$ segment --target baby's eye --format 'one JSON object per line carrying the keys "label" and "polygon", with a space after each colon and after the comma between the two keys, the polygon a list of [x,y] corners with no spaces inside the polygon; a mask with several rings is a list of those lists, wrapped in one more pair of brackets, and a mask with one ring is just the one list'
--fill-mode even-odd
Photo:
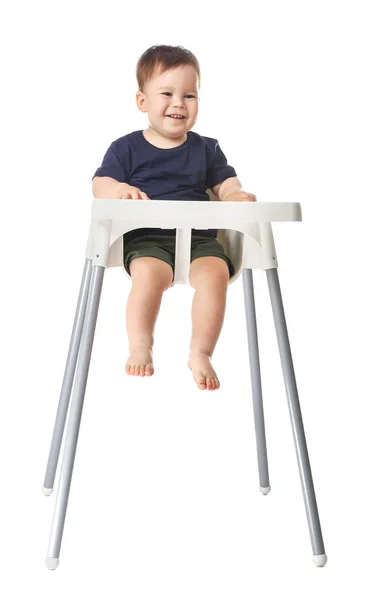
{"label": "baby's eye", "polygon": [[[186,96],[190,97],[195,98],[195,96],[191,94],[187,94]],[[171,94],[170,92],[164,92],[161,94],[168,94],[172,95]]]}

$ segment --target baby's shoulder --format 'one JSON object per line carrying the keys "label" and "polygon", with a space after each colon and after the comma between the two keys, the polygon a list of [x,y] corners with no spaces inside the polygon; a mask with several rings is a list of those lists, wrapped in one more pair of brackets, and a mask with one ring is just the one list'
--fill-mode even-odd
{"label": "baby's shoulder", "polygon": [[188,134],[192,135],[194,139],[195,140],[201,143],[208,145],[213,145],[213,144],[218,141],[214,138],[207,136],[205,136],[193,131],[188,132]]}
{"label": "baby's shoulder", "polygon": [[113,145],[123,147],[127,147],[134,141],[139,138],[140,134],[141,134],[141,130],[138,130],[124,135],[116,139],[112,142]]}

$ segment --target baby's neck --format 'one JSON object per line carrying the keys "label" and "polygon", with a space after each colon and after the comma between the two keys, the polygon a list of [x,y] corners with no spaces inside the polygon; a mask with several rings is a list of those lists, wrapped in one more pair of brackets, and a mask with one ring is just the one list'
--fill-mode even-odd
{"label": "baby's neck", "polygon": [[144,130],[142,132],[146,140],[153,145],[159,148],[165,149],[174,148],[184,143],[187,138],[187,134],[181,139],[165,138],[167,137],[162,136],[149,128],[150,129]]}

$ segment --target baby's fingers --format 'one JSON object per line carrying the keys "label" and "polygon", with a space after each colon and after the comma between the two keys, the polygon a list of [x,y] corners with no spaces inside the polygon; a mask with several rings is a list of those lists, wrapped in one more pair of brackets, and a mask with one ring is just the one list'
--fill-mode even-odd
{"label": "baby's fingers", "polygon": [[149,199],[146,193],[141,190],[138,188],[131,187],[132,191],[131,192],[132,199]]}
{"label": "baby's fingers", "polygon": [[118,197],[122,199],[149,199],[146,193],[141,191],[141,190],[132,186],[128,187],[130,188],[121,191]]}

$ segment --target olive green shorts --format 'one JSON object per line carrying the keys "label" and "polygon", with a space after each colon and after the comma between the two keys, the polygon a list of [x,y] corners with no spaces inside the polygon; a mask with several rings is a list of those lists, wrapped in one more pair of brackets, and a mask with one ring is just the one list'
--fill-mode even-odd
{"label": "olive green shorts", "polygon": [[[124,244],[124,267],[130,276],[129,263],[135,258],[149,256],[163,260],[171,266],[174,272],[175,258],[175,251],[176,237],[163,235],[147,235],[135,239]],[[220,257],[227,262],[231,279],[235,272],[234,266],[229,258],[225,253],[224,248],[216,238],[203,236],[192,235],[191,246],[191,257],[190,262],[199,257],[212,256]]]}

